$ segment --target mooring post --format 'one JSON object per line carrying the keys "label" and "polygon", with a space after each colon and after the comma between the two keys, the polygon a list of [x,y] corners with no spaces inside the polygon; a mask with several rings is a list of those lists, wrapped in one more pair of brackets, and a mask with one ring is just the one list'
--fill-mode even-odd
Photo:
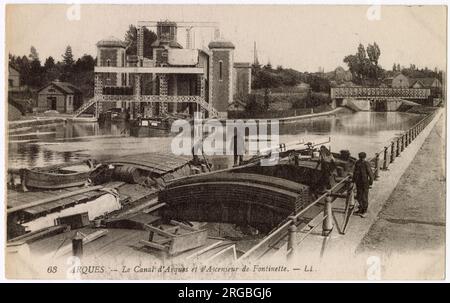
{"label": "mooring post", "polygon": [[375,169],[374,178],[376,181],[379,177],[379,171],[380,167],[379,160],[379,153],[376,153],[375,158]]}
{"label": "mooring post", "polygon": [[72,240],[72,252],[73,256],[80,258],[82,257],[83,253],[83,237],[77,232]]}
{"label": "mooring post", "polygon": [[333,199],[328,195],[325,199],[324,212],[324,219],[322,229],[322,236],[329,236],[333,229],[332,207],[332,205],[331,201]]}
{"label": "mooring post", "polygon": [[386,145],[384,148],[384,157],[383,166],[383,170],[387,170],[388,168],[388,148]]}
{"label": "mooring post", "polygon": [[290,216],[288,217],[291,221],[291,223],[289,227],[288,236],[287,250],[288,254],[288,258],[292,258],[294,255],[294,250],[296,239],[297,228],[296,223],[296,219],[294,216]]}
{"label": "mooring post", "polygon": [[390,157],[391,155],[390,163],[393,163],[395,159],[395,154],[394,141],[392,141],[391,144],[391,153]]}

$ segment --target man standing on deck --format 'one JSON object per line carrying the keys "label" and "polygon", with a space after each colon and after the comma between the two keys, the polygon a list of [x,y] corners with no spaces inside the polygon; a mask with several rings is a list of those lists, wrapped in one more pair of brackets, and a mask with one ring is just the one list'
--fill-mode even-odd
{"label": "man standing on deck", "polygon": [[355,164],[353,176],[353,182],[355,183],[357,191],[356,199],[357,199],[359,204],[359,208],[356,214],[358,214],[365,219],[367,213],[368,205],[368,200],[369,186],[372,185],[374,177],[369,162],[365,160],[366,156],[366,152],[362,152],[358,154],[359,158]]}

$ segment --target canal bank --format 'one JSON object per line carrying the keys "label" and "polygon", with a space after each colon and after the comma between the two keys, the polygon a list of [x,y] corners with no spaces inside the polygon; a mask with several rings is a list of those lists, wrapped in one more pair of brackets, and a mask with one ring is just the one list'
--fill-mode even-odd
{"label": "canal bank", "polygon": [[[369,212],[367,217],[352,216],[344,235],[342,230],[344,217],[344,201],[340,198],[333,203],[333,213],[334,231],[327,237],[323,237],[320,228],[305,238],[305,231],[296,232],[296,243],[298,243],[289,259],[293,267],[306,263],[316,266],[316,270],[310,274],[310,279],[331,279],[335,278],[358,279],[383,279],[424,277],[433,278],[442,278],[443,263],[445,259],[443,255],[439,255],[440,258],[423,257],[428,249],[426,242],[421,242],[421,235],[414,233],[414,228],[409,236],[411,242],[417,241],[417,251],[409,250],[409,254],[403,259],[402,265],[408,267],[408,270],[391,270],[389,275],[386,270],[394,260],[389,252],[383,255],[367,251],[363,253],[357,249],[360,244],[371,228],[379,219],[378,215],[398,185],[400,180],[409,167],[417,167],[415,156],[422,147],[430,150],[444,146],[444,141],[440,143],[432,140],[424,145],[432,130],[443,125],[436,122],[446,119],[443,117],[444,109],[439,109],[431,121],[396,159],[389,167],[389,170],[380,171],[379,178],[373,185],[370,193]],[[424,186],[426,190],[422,193],[424,204],[428,199],[438,199],[437,203],[445,204],[445,199],[427,195],[427,191],[434,192],[435,188]],[[416,196],[401,195],[397,197],[406,205],[417,205]],[[272,260],[279,260],[286,257],[287,246],[283,245],[273,256]],[[417,175],[406,180],[412,188],[417,186],[412,179],[428,178],[425,173],[422,178],[420,172],[422,168],[416,168]],[[434,161],[438,155],[425,152],[423,162],[427,170],[431,168],[425,161]],[[400,241],[399,246],[407,246],[400,236],[395,240]],[[385,231],[381,228],[380,232],[387,233],[398,233],[395,229]],[[435,213],[430,213],[434,220],[441,224]],[[319,216],[314,224],[321,225]],[[436,259],[441,261],[440,265],[436,263]],[[386,249],[381,247],[381,251],[389,251]],[[398,211],[402,216],[401,207]],[[410,211],[414,213],[414,206]],[[434,267],[430,268],[431,263]]]}
{"label": "canal bank", "polygon": [[387,200],[374,223],[363,239],[357,250],[357,254],[369,255],[376,255],[384,259],[395,258],[385,266],[383,275],[387,278],[401,277],[405,272],[398,272],[398,267],[411,268],[406,262],[412,261],[412,264],[421,264],[426,272],[431,274],[430,278],[434,278],[435,273],[443,273],[445,257],[445,228],[446,224],[445,187],[445,161],[445,131],[445,117],[441,116],[409,166],[400,179],[396,187]]}
{"label": "canal bank", "polygon": [[[380,170],[379,179],[373,185],[370,191],[368,216],[364,218],[353,216],[345,235],[340,235],[337,231],[333,232],[331,237],[325,245],[323,263],[328,265],[333,264],[333,268],[338,272],[353,278],[354,269],[360,272],[362,279],[367,278],[374,266],[377,271],[376,279],[413,279],[417,277],[440,278],[445,267],[436,264],[436,260],[445,261],[444,254],[437,258],[426,253],[432,249],[421,238],[421,234],[413,227],[409,230],[408,239],[404,239],[407,235],[400,236],[399,226],[385,230],[379,225],[379,231],[388,237],[398,233],[397,246],[405,247],[408,253],[402,254],[402,262],[396,264],[397,256],[390,255],[388,246],[392,245],[385,241],[386,247],[381,248],[383,254],[372,251],[363,253],[358,248],[373,226],[379,219],[380,212],[389,202],[390,198],[397,189],[396,198],[403,205],[409,207],[409,213],[415,213],[419,218],[427,213],[424,208],[421,214],[419,204],[427,203],[428,199],[434,199],[434,194],[430,195],[435,189],[423,183],[423,192],[418,185],[423,178],[428,178],[431,174],[436,178],[437,173],[430,172],[431,162],[436,162],[440,161],[436,150],[445,145],[445,136],[435,136],[435,132],[430,135],[434,129],[443,126],[437,122],[445,119],[444,109],[439,109],[433,119],[407,148],[390,165],[388,170]],[[400,206],[396,211],[400,218],[405,217],[407,210]],[[416,249],[408,249],[407,241],[412,242],[417,241]],[[402,187],[411,191],[416,191],[414,196],[401,192]],[[442,215],[436,216],[436,212],[431,212],[432,219],[439,221]],[[402,177],[409,169],[415,171],[414,175]],[[341,216],[336,208],[337,222],[341,223]],[[434,202],[445,204],[445,199],[441,198]],[[442,167],[442,164],[436,163],[435,165]],[[430,264],[434,265],[430,269]]]}

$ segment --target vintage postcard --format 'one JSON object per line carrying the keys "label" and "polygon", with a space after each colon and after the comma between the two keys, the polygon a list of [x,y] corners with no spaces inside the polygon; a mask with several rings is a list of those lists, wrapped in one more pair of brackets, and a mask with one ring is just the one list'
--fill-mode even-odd
{"label": "vintage postcard", "polygon": [[4,183],[5,273],[7,279],[86,280],[415,280],[445,280],[446,248],[446,170],[447,7],[443,5],[426,6],[388,5],[242,5],[42,4],[7,4],[5,14],[5,152]]}

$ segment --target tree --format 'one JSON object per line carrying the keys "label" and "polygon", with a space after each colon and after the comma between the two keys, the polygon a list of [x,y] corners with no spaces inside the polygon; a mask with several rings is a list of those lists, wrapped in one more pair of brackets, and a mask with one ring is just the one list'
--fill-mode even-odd
{"label": "tree", "polygon": [[33,60],[30,64],[30,71],[29,80],[28,84],[33,87],[38,87],[42,85],[42,78],[43,72],[42,67],[39,60]]}
{"label": "tree", "polygon": [[94,58],[90,55],[85,54],[80,58],[78,59],[74,65],[74,70],[78,72],[94,71],[95,62]]}
{"label": "tree", "polygon": [[[129,45],[126,52],[127,55],[137,55],[137,28],[133,25],[129,25],[129,28],[125,34],[125,42]],[[144,49],[143,53],[144,57],[149,58],[153,58],[152,43],[157,40],[157,35],[152,31],[145,27],[143,27],[144,43],[143,47]]]}
{"label": "tree", "polygon": [[44,66],[45,70],[49,70],[55,67],[55,62],[53,57],[51,56],[49,56],[45,61]]}
{"label": "tree", "polygon": [[31,46],[30,51],[29,57],[30,61],[39,60],[39,56],[37,51],[35,47],[33,46]]}
{"label": "tree", "polygon": [[369,58],[370,61],[376,66],[378,66],[378,60],[381,54],[381,52],[376,42],[375,41],[373,45],[369,44],[368,43],[367,50],[367,54]]}
{"label": "tree", "polygon": [[65,53],[62,55],[63,61],[64,66],[68,68],[71,68],[74,63],[73,55],[72,53],[72,49],[70,45],[69,44],[66,48]]}
{"label": "tree", "polygon": [[16,61],[16,65],[19,71],[20,75],[20,80],[22,84],[28,85],[29,84],[30,68],[30,62],[27,57],[28,56],[24,56],[20,57],[17,57]]}
{"label": "tree", "polygon": [[370,43],[367,47],[367,52],[362,44],[359,44],[355,55],[349,55],[345,57],[343,61],[347,64],[352,74],[355,83],[362,84],[378,85],[379,79],[381,78],[383,71],[378,65],[378,62],[381,52],[376,42],[372,46]]}

